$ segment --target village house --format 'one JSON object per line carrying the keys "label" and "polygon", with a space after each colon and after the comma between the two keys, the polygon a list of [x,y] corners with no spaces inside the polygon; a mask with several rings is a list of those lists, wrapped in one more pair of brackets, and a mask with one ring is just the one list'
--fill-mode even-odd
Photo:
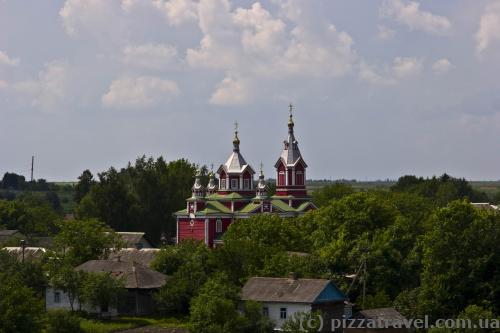
{"label": "village house", "polygon": [[[155,309],[155,303],[153,298],[153,294],[166,283],[166,276],[143,265],[134,262],[130,262],[109,260],[91,260],[77,267],[74,270],[95,273],[108,273],[114,278],[120,279],[124,280],[127,291],[123,299],[121,299],[117,308],[110,307],[105,304],[96,308],[91,308],[84,304],[74,304],[75,308],[79,308],[90,313],[95,313],[106,316],[127,315],[146,315],[154,313]],[[71,309],[71,305],[67,294],[59,290],[48,287],[46,290],[46,308],[51,309],[58,308]]]}
{"label": "village house", "polygon": [[241,297],[242,301],[255,301],[261,303],[263,307],[263,314],[271,319],[276,324],[275,329],[279,331],[287,319],[294,318],[295,313],[308,313],[320,311],[325,322],[331,322],[331,319],[342,319],[345,314],[350,312],[350,307],[347,302],[347,298],[332,281],[325,279],[300,279],[292,277],[286,278],[253,277],[249,279],[243,287],[241,293]]}

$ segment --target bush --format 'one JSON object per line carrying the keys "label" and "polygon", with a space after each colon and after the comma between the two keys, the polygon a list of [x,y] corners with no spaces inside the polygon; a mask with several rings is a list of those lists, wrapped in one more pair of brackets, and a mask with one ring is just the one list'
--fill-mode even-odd
{"label": "bush", "polygon": [[52,310],[48,311],[47,316],[47,324],[46,333],[79,333],[84,331],[80,328],[81,320],[77,315],[69,311],[60,309],[62,310]]}

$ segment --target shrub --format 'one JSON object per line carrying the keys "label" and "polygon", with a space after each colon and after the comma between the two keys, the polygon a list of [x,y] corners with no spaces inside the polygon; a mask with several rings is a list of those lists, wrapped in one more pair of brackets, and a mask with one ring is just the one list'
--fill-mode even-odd
{"label": "shrub", "polygon": [[47,316],[47,324],[46,333],[79,333],[84,331],[80,328],[81,320],[77,315],[69,311],[60,309],[62,310],[52,310],[48,311]]}

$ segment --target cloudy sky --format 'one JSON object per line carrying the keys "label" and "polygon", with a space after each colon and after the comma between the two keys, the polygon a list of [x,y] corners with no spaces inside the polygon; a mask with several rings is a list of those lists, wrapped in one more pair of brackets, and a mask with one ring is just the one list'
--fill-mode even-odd
{"label": "cloudy sky", "polygon": [[254,167],[262,163],[270,177],[285,137],[289,102],[295,104],[296,134],[303,154],[309,165],[308,178],[394,179],[403,174],[430,176],[445,173],[472,179],[500,179],[500,0],[415,1],[401,0],[266,0],[259,2],[240,0],[95,0],[38,1],[0,0],[0,173],[11,171],[29,175],[31,154],[36,154],[36,177],[52,180],[74,180],[86,167],[97,173],[113,166],[120,167],[141,155],[163,156],[168,160],[184,157],[196,163],[219,165],[230,154],[234,120],[239,121],[242,153]]}

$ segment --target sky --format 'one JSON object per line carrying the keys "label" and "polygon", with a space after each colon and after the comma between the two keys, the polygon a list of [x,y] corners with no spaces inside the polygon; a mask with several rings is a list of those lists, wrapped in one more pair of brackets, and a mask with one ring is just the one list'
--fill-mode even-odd
{"label": "sky", "polygon": [[406,174],[429,176],[445,173],[474,180],[500,180],[500,0],[409,1],[404,0],[268,0],[259,2],[240,0],[25,0],[0,0],[0,173],[15,172],[28,176],[32,154],[36,156],[35,177],[56,181],[74,181],[86,168],[97,174],[112,166],[119,168],[143,155],[171,159],[186,158],[194,163],[219,166],[231,153],[234,122],[238,120],[242,154],[255,170],[263,162],[266,176],[274,177],[273,165],[278,159],[287,131],[288,105],[294,104],[295,133],[302,153],[309,166],[307,177],[315,179],[395,179]]}

